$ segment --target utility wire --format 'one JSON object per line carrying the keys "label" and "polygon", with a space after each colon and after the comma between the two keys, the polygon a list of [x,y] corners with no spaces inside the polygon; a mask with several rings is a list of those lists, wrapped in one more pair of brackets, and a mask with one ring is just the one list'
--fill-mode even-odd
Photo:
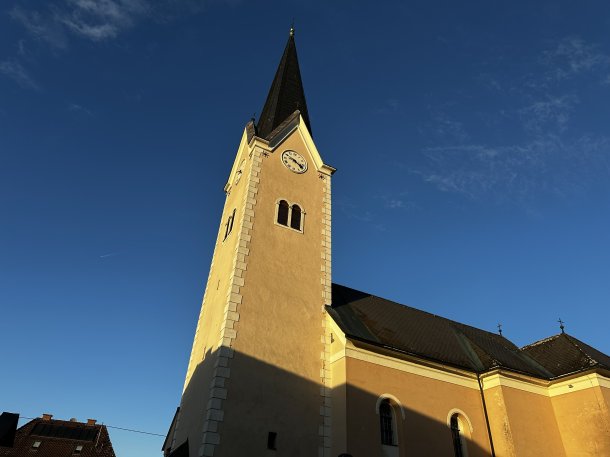
{"label": "utility wire", "polygon": [[102,424],[109,428],[119,429],[120,430],[138,433],[156,436],[165,437],[166,435],[159,434],[150,432],[135,430],[113,426]]}
{"label": "utility wire", "polygon": [[[150,435],[162,437],[165,437],[166,435],[143,431],[131,429],[108,425],[103,423],[99,423],[95,425],[103,425],[109,428],[117,429],[125,431],[137,433]],[[31,420],[36,419],[40,419],[39,417],[37,418],[22,416],[18,417],[21,419],[26,419]]]}

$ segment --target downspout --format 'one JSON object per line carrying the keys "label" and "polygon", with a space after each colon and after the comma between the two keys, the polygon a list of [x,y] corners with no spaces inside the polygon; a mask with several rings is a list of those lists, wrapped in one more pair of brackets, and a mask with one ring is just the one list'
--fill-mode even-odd
{"label": "downspout", "polygon": [[477,379],[480,391],[483,407],[486,424],[491,450],[491,457],[495,457],[495,451],[492,434],[486,405],[486,402],[481,381],[480,377],[480,373],[477,372]]}

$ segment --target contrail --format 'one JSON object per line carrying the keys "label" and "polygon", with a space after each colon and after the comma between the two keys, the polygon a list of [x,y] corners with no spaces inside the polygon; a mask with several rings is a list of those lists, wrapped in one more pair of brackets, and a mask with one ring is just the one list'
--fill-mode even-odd
{"label": "contrail", "polygon": [[98,256],[101,258],[106,258],[115,256],[119,254],[118,252],[113,252],[106,254]]}

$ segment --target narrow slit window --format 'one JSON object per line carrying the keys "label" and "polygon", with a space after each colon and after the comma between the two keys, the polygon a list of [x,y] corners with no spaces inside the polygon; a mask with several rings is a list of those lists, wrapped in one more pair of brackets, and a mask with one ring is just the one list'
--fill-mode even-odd
{"label": "narrow slit window", "polygon": [[275,432],[269,432],[268,435],[267,448],[271,450],[277,450],[276,444],[277,438],[277,433]]}
{"label": "narrow slit window", "polygon": [[224,239],[226,239],[231,232],[232,230],[235,216],[236,210],[234,209],[231,215],[228,219],[226,225]]}
{"label": "narrow slit window", "polygon": [[286,226],[288,226],[289,205],[288,204],[285,200],[281,200],[279,203],[277,220],[278,224]]}
{"label": "narrow slit window", "polygon": [[229,217],[229,222],[228,233],[230,234],[232,230],[234,222],[235,217],[236,209],[234,209],[230,218]]}
{"label": "narrow slit window", "polygon": [[291,228],[298,230],[301,230],[301,210],[299,206],[295,204],[295,205],[292,206],[291,217],[291,225],[290,223]]}

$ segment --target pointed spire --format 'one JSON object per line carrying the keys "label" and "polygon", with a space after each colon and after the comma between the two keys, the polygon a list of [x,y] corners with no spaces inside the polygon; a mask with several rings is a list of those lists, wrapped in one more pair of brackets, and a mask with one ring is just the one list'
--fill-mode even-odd
{"label": "pointed spire", "polygon": [[257,126],[258,136],[265,138],[281,123],[298,109],[310,132],[311,130],[303,86],[300,73],[294,36],[294,26],[291,26],[289,37],[260,117]]}

